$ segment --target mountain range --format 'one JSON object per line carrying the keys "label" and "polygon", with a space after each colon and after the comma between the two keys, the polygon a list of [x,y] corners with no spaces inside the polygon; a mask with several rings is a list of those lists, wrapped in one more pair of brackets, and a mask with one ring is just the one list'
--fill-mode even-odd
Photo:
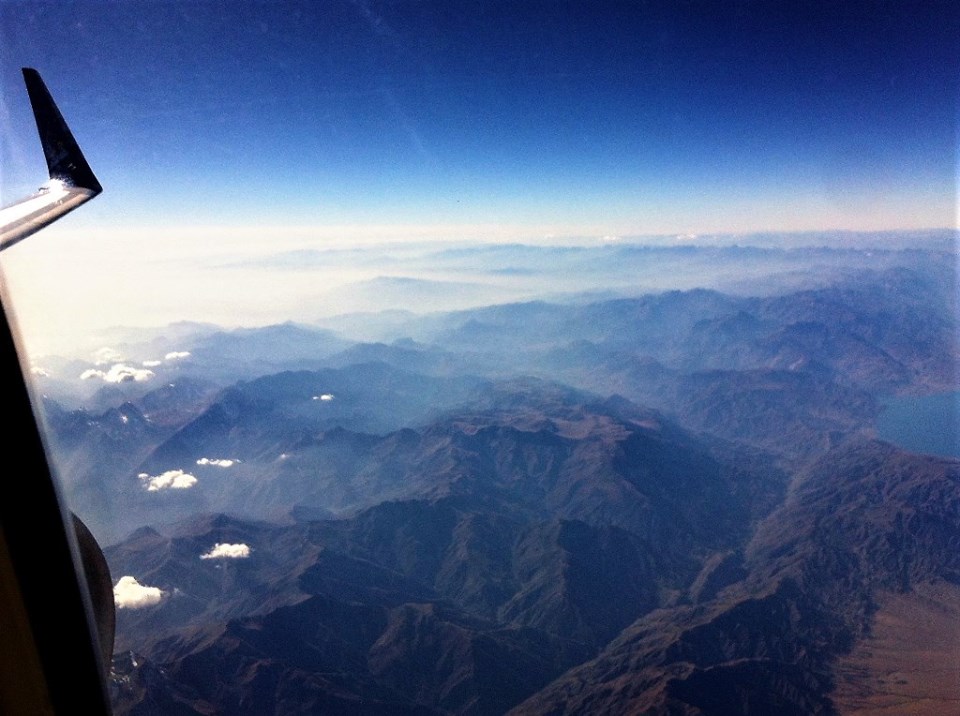
{"label": "mountain range", "polygon": [[[137,597],[121,603],[111,687],[117,714],[300,713],[522,714],[561,713],[763,714],[945,712],[960,696],[943,669],[960,604],[960,463],[911,453],[876,439],[875,423],[889,397],[955,390],[957,293],[952,271],[936,252],[886,252],[871,267],[865,253],[817,284],[757,295],[698,289],[613,298],[522,302],[427,314],[353,315],[334,322],[339,332],[293,324],[232,332],[204,326],[122,345],[127,356],[178,354],[145,378],[80,392],[65,375],[51,376],[44,405],[49,447],[74,508],[104,544],[114,579],[135,579]],[[543,255],[503,246],[498,261],[536,272]],[[723,249],[724,258],[770,263],[771,252]],[[560,257],[581,267],[598,255],[566,251]],[[450,265],[474,258],[461,250],[441,257]]]}

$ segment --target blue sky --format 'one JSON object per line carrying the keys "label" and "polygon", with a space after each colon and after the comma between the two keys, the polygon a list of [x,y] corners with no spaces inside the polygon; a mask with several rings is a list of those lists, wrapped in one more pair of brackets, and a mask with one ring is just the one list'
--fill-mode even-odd
{"label": "blue sky", "polygon": [[17,68],[33,65],[45,76],[108,191],[89,211],[91,221],[126,225],[511,224],[627,233],[937,226],[953,223],[959,15],[954,3],[786,2],[461,3],[457,2],[193,2],[3,3],[0,7],[0,36],[5,132],[16,131],[16,149],[4,152],[3,199],[35,181],[35,151]]}
{"label": "blue sky", "polygon": [[[96,328],[115,324],[154,325],[183,318],[251,324],[301,317],[290,312],[327,285],[312,275],[252,270],[274,253],[385,241],[497,241],[601,243],[615,237],[766,231],[892,230],[955,226],[960,13],[956,2],[758,2],[544,2],[204,1],[22,2],[0,0],[0,201],[8,203],[34,190],[46,176],[19,68],[32,65],[42,73],[105,189],[103,196],[2,257],[5,278],[29,346],[70,343]],[[359,277],[338,269],[340,282]]]}

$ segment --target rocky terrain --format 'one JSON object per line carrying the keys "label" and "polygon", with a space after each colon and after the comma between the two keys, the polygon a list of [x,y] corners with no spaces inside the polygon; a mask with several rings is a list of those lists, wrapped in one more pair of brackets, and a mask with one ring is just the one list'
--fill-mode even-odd
{"label": "rocky terrain", "polygon": [[[111,684],[118,714],[384,713],[461,714],[608,713],[719,714],[893,713],[908,703],[912,713],[940,713],[960,697],[942,662],[960,647],[947,628],[960,600],[960,468],[955,460],[916,455],[875,439],[875,422],[889,396],[953,390],[957,353],[954,283],[933,257],[909,254],[899,266],[860,271],[832,283],[756,297],[701,289],[594,301],[528,302],[422,316],[392,313],[370,319],[366,332],[404,330],[393,341],[354,341],[327,331],[291,325],[230,333],[201,326],[172,332],[183,357],[153,368],[156,379],[125,381],[90,395],[50,389],[45,408],[51,449],[75,507],[104,543],[115,581],[125,580]],[[124,349],[156,354],[175,345],[156,338]]]}

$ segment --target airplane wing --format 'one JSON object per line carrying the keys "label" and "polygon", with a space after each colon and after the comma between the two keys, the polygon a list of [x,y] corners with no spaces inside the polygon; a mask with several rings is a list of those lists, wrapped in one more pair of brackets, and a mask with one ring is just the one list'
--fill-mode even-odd
{"label": "airplane wing", "polygon": [[[4,474],[7,489],[0,500],[0,714],[111,714],[105,670],[112,644],[98,634],[94,601],[88,582],[96,580],[105,567],[85,570],[81,550],[84,535],[77,531],[49,466],[21,365],[8,312],[0,300],[0,388],[7,464]],[[49,170],[50,182],[37,194],[0,211],[0,250],[21,240],[100,193],[101,188],[37,72],[32,69],[23,71]]]}
{"label": "airplane wing", "polygon": [[48,168],[49,179],[37,193],[0,210],[0,251],[32,234],[101,193],[102,188],[92,171],[38,72],[30,68],[23,68],[23,73]]}

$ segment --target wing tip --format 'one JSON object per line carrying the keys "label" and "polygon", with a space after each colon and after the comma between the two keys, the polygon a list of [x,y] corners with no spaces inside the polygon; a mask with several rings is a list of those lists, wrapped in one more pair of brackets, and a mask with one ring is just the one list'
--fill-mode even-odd
{"label": "wing tip", "polygon": [[47,163],[50,178],[63,180],[72,186],[89,191],[94,195],[102,193],[102,187],[91,169],[37,69],[23,66],[22,71]]}

